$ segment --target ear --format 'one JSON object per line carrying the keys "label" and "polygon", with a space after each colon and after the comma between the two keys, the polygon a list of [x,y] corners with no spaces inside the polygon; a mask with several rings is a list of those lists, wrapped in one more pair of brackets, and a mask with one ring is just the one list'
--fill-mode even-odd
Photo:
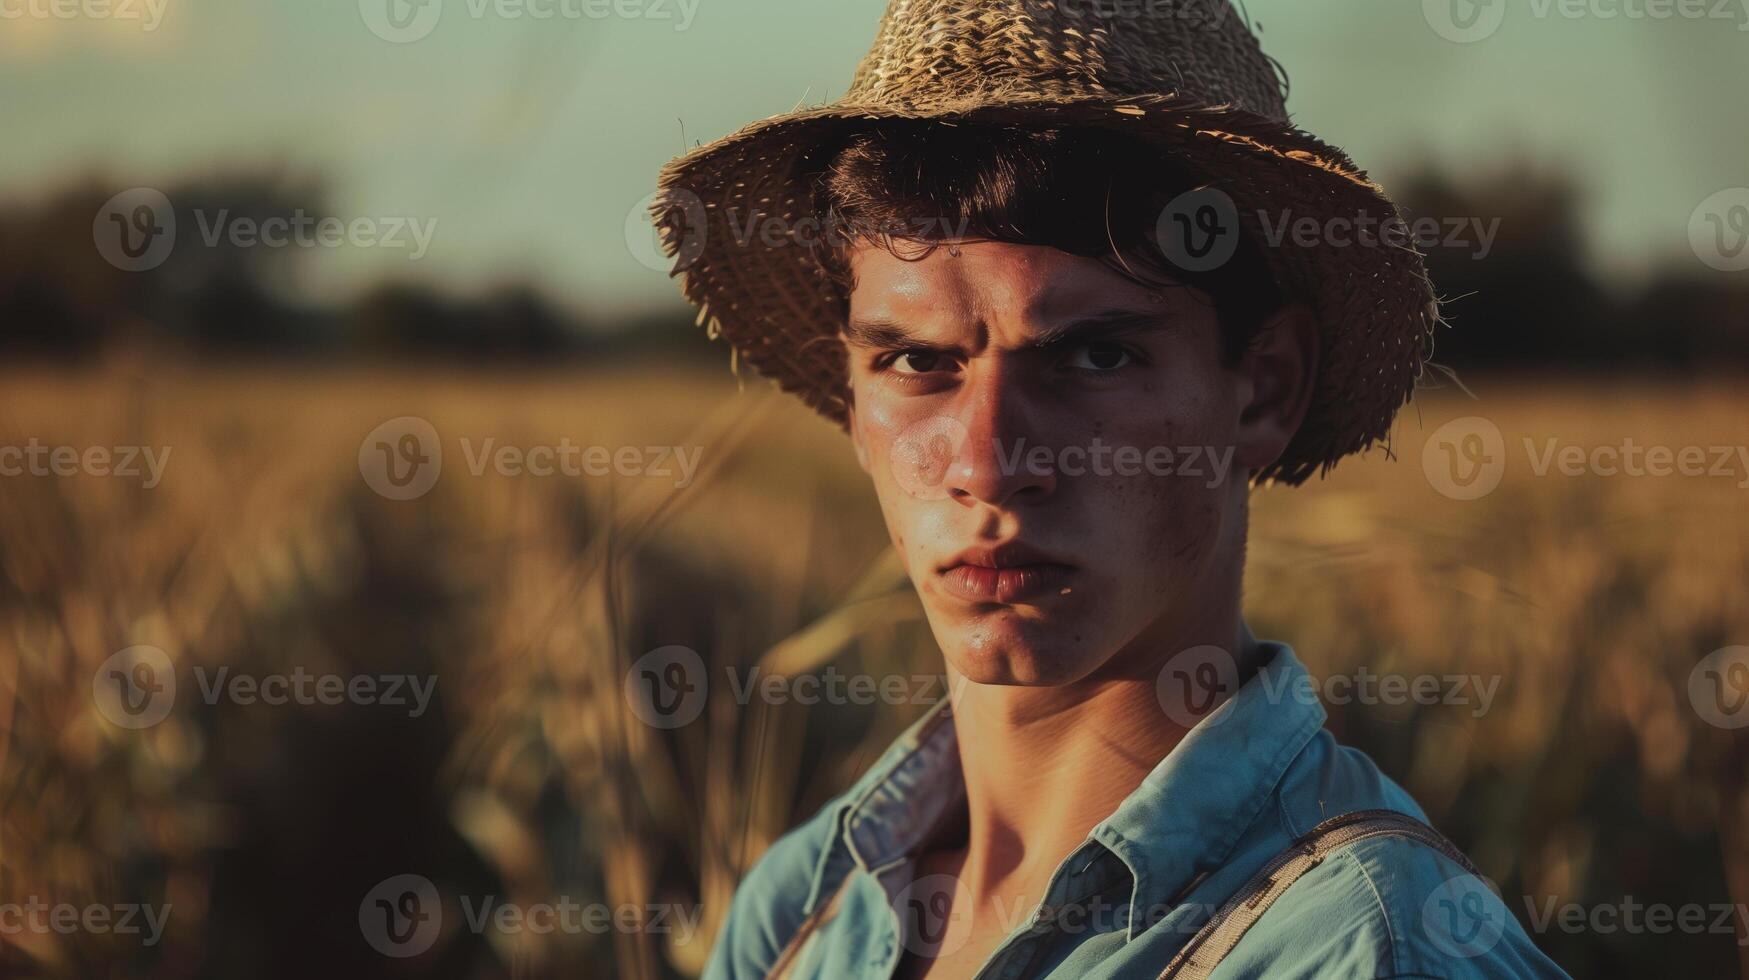
{"label": "ear", "polygon": [[1320,356],[1320,341],[1316,318],[1306,305],[1295,301],[1281,308],[1267,320],[1237,366],[1240,413],[1236,441],[1236,464],[1254,473],[1278,460],[1302,425],[1310,404]]}

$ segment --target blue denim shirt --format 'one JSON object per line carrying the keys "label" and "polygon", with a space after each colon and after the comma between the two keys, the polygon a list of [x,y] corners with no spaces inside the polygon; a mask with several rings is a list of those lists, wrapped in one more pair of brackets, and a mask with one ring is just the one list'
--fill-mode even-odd
{"label": "blue denim shirt", "polygon": [[[1310,690],[1306,671],[1288,646],[1264,642],[1266,665],[1227,704],[1201,721],[1057,869],[1038,908],[1015,911],[1016,926],[976,976],[998,980],[1032,977],[1154,980],[1213,911],[1271,858],[1326,818],[1358,810],[1389,809],[1425,819],[1414,801],[1360,752],[1338,745],[1323,728],[1326,713],[1315,698],[1283,694]],[[787,959],[785,976],[842,980],[890,977],[915,935],[916,916],[901,914],[913,886],[914,853],[963,793],[951,711],[944,702],[907,731],[853,787],[772,846],[741,883],[705,973],[707,980],[765,978],[813,914],[820,913]],[[1218,978],[1563,977],[1489,887],[1433,848],[1398,838],[1372,838],[1342,849],[1288,889],[1213,974]]]}

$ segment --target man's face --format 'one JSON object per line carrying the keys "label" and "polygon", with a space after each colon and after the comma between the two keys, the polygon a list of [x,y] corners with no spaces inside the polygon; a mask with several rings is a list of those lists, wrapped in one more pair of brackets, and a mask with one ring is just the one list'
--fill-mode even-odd
{"label": "man's face", "polygon": [[1055,686],[1088,677],[1118,653],[1172,643],[1183,625],[1224,606],[1236,615],[1237,570],[1243,542],[1247,471],[1272,461],[1284,441],[1247,419],[1259,388],[1245,370],[1224,365],[1217,316],[1207,296],[1184,288],[1148,289],[1095,261],[1044,247],[982,242],[939,247],[922,260],[865,246],[852,257],[856,281],[846,333],[854,403],[852,433],[860,460],[874,482],[886,522],[951,667],[970,682]]}

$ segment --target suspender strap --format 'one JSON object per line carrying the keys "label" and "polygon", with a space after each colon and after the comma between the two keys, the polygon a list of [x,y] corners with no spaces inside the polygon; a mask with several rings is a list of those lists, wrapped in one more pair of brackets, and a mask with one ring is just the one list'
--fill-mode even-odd
{"label": "suspender strap", "polygon": [[1424,823],[1405,814],[1387,810],[1364,810],[1338,816],[1322,822],[1275,857],[1225,902],[1168,965],[1158,980],[1204,980],[1287,888],[1337,850],[1365,839],[1384,836],[1408,838],[1437,850],[1473,874],[1480,875],[1468,858],[1443,836]]}
{"label": "suspender strap", "polygon": [[837,915],[852,877],[847,873],[829,899],[804,920],[795,934],[786,945],[767,974],[767,980],[787,980],[793,973],[799,953],[809,937]]}

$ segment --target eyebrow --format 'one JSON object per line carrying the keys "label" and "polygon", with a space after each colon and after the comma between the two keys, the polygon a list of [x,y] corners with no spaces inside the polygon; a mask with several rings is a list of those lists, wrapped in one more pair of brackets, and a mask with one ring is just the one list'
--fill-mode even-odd
{"label": "eyebrow", "polygon": [[[1078,317],[1040,332],[1024,346],[1031,349],[1051,348],[1072,343],[1085,343],[1161,329],[1167,326],[1169,318],[1164,312],[1113,308]],[[934,343],[912,336],[897,321],[881,316],[874,315],[852,318],[843,329],[844,340],[850,345],[874,350],[951,352],[958,349],[957,345]]]}
{"label": "eyebrow", "polygon": [[1110,339],[1163,329],[1169,325],[1169,317],[1165,312],[1120,308],[1114,308],[1079,317],[1040,332],[1027,346],[1035,348],[1048,348]]}
{"label": "eyebrow", "polygon": [[896,321],[880,316],[854,317],[847,322],[842,331],[845,342],[852,346],[885,351],[910,350],[949,350],[947,346],[930,344],[908,334]]}

